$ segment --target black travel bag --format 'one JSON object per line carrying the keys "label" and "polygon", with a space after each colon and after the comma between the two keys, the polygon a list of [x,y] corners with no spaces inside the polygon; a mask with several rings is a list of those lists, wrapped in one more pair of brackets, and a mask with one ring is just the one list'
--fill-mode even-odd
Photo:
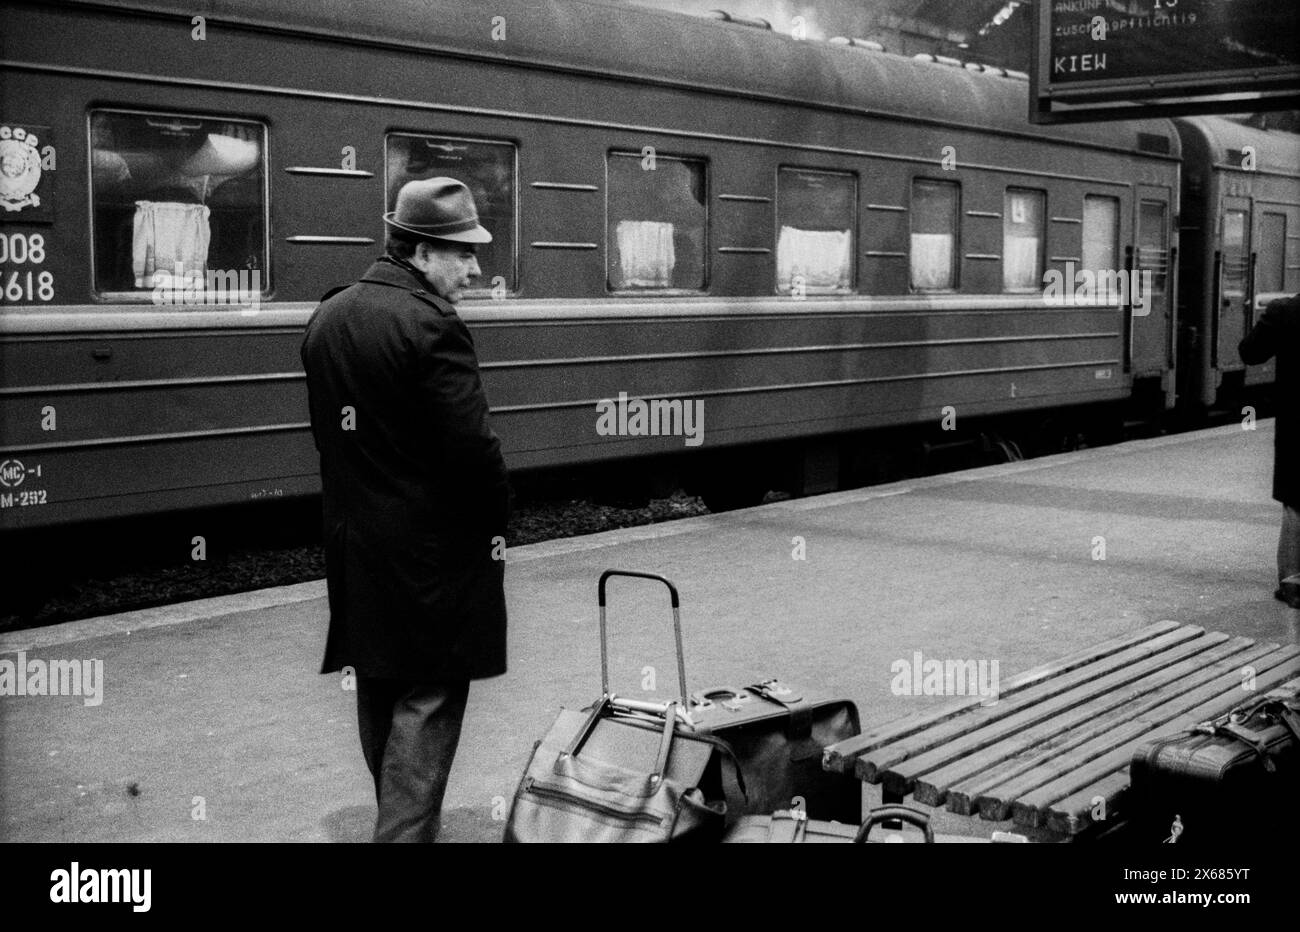
{"label": "black travel bag", "polygon": [[1228,714],[1175,735],[1154,740],[1135,750],[1130,767],[1129,818],[1140,841],[1241,846],[1241,844],[1294,838],[1300,827],[1300,680],[1293,680],[1270,692],[1245,703]]}
{"label": "black travel bag", "polygon": [[802,810],[808,817],[857,825],[861,819],[862,784],[852,773],[836,773],[822,769],[823,752],[827,746],[860,734],[859,715],[853,701],[830,699],[777,680],[768,680],[743,689],[717,688],[694,693],[688,710],[697,732],[715,735],[725,741],[735,753],[746,782],[747,800],[732,800],[732,808],[742,804],[744,813],[764,814],[793,809]]}

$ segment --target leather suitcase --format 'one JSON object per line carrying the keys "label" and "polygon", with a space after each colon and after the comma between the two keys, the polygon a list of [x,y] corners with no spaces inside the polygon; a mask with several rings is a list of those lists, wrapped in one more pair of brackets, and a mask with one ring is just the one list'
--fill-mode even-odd
{"label": "leather suitcase", "polygon": [[731,807],[749,815],[801,808],[813,820],[833,820],[855,826],[861,821],[862,784],[851,774],[830,773],[822,768],[823,751],[827,746],[860,734],[858,710],[852,701],[829,699],[775,679],[741,689],[719,688],[692,693],[689,712],[696,731],[722,738],[734,751],[745,780],[747,800],[731,799]]}
{"label": "leather suitcase", "polygon": [[[994,833],[992,838],[985,838],[933,833],[926,813],[902,805],[885,805],[871,811],[861,826],[847,825],[837,822],[812,819],[802,810],[782,810],[767,816],[748,815],[741,818],[723,837],[724,843],[895,843],[902,842],[953,843],[1026,842],[1026,837],[1010,833]],[[897,820],[906,822],[920,831],[889,829],[872,834],[872,829],[883,823]]]}
{"label": "leather suitcase", "polygon": [[859,832],[859,826],[839,822],[810,819],[802,809],[776,811],[770,815],[743,815],[722,839],[726,843],[853,843]]}
{"label": "leather suitcase", "polygon": [[1299,679],[1244,704],[1228,714],[1184,732],[1149,742],[1134,752],[1130,767],[1130,819],[1141,841],[1236,845],[1295,837],[1300,826],[1300,689]]}

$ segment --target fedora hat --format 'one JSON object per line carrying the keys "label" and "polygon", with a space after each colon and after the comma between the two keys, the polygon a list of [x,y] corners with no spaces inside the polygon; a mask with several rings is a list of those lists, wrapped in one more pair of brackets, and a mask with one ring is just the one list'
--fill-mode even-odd
{"label": "fedora hat", "polygon": [[492,235],[479,224],[477,211],[470,191],[463,182],[449,177],[438,177],[408,182],[399,190],[395,210],[383,214],[383,220],[389,226],[427,238],[468,243],[487,243],[492,241]]}

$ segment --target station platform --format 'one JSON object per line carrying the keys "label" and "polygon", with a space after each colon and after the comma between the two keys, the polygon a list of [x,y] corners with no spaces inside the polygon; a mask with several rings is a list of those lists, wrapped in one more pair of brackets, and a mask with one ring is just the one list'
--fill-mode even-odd
{"label": "station platform", "polygon": [[[1165,620],[1268,642],[1300,644],[1300,613],[1273,599],[1280,506],[1270,498],[1274,424],[1262,420],[1252,432],[1233,426],[791,501],[718,515],[514,548],[506,555],[511,657],[507,675],[474,684],[445,806],[442,842],[498,841],[515,787],[533,747],[562,705],[579,708],[597,697],[600,685],[595,582],[610,567],[661,573],[676,582],[681,594],[688,688],[746,684],[773,676],[858,703],[864,729],[952,700],[899,673],[927,660],[983,661],[988,674],[1007,678],[1097,642]],[[102,692],[96,705],[83,696],[0,696],[0,841],[366,841],[374,824],[373,790],[357,741],[355,698],[337,675],[317,675],[328,620],[323,581],[3,635],[0,660],[102,660]],[[610,583],[611,676],[619,693],[660,700],[676,691],[667,594],[650,582],[617,578]],[[1003,825],[944,814],[934,822],[938,831],[987,835]]]}

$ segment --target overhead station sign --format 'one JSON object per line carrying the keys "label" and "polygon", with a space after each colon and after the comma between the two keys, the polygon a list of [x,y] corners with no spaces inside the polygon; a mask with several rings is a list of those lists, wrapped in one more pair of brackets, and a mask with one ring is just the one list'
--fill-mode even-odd
{"label": "overhead station sign", "polygon": [[1038,33],[1031,76],[1030,119],[1036,123],[1075,122],[1181,113],[1288,108],[1300,106],[1300,5],[1297,0],[1038,0]]}

